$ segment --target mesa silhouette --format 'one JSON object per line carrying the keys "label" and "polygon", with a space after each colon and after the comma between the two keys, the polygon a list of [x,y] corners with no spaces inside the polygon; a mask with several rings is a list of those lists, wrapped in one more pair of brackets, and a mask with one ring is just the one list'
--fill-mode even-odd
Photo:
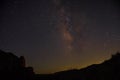
{"label": "mesa silhouette", "polygon": [[2,51],[1,49],[0,52],[0,80],[120,80],[120,54],[118,51],[115,55],[111,55],[113,56],[108,60],[107,60],[100,64],[94,64],[87,67],[79,70],[77,69],[70,70],[57,72],[52,74],[35,74],[33,68],[31,67],[26,67],[25,59],[24,56],[18,57],[15,55],[11,53]]}

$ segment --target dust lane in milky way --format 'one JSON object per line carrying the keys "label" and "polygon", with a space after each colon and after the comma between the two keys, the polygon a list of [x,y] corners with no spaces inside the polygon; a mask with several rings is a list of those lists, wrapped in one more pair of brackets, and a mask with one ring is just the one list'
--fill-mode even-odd
{"label": "dust lane in milky way", "polygon": [[[59,17],[58,18],[58,22],[57,26],[59,27],[60,33],[62,40],[63,43],[66,49],[66,51],[69,51],[65,53],[71,53],[74,48],[75,38],[76,36],[74,35],[78,33],[76,32],[80,33],[80,26],[77,26],[73,28],[72,21],[70,15],[71,15],[69,11],[66,10],[67,7],[68,9],[68,7],[62,4],[61,0],[53,0],[53,1],[55,4],[56,10],[56,14],[57,12]],[[77,46],[80,42],[80,39],[78,44],[77,42]],[[83,45],[78,45],[81,46]]]}

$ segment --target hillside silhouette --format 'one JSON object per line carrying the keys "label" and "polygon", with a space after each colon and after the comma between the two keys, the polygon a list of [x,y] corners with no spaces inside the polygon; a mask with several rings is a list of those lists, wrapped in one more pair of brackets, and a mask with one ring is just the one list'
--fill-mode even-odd
{"label": "hillside silhouette", "polygon": [[120,54],[118,51],[115,55],[111,55],[113,56],[108,60],[107,60],[100,64],[94,64],[87,67],[79,70],[77,69],[69,70],[65,71],[57,72],[53,74],[47,75],[38,75],[37,78],[38,76],[37,80],[120,80]]}
{"label": "hillside silhouette", "polygon": [[0,52],[0,80],[120,80],[120,54],[118,51],[115,55],[111,55],[113,56],[108,60],[105,61],[100,64],[94,64],[89,66],[85,68],[79,69],[80,70],[76,69],[70,70],[57,72],[52,74],[35,74],[33,68],[31,67],[26,67],[26,62],[24,56],[17,57],[17,56],[12,53],[2,51],[1,49]]}

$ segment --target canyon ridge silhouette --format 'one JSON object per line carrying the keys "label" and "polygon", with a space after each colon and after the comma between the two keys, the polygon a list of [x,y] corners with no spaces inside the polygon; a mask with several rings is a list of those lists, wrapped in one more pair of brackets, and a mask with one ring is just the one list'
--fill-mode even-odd
{"label": "canyon ridge silhouette", "polygon": [[0,80],[120,80],[120,54],[118,51],[116,54],[112,55],[112,57],[108,60],[106,60],[100,64],[94,64],[84,68],[80,69],[75,69],[63,71],[58,72],[51,74],[35,74],[34,69],[31,67],[26,67],[26,61],[24,57],[24,56],[17,57],[19,56],[17,56],[12,53],[8,52],[3,52],[5,51],[0,50]]}

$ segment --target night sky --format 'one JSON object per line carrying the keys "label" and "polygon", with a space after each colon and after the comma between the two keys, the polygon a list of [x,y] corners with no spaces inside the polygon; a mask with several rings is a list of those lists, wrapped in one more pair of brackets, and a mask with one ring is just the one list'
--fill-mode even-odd
{"label": "night sky", "polygon": [[52,73],[57,71],[61,71],[75,68],[79,69],[87,66],[91,64],[95,64],[100,63],[105,60],[109,58],[113,54],[120,50],[120,5],[118,0],[1,0],[0,3],[0,49],[5,50],[3,51],[11,52],[18,56],[22,56],[21,55],[25,56],[26,60],[27,66],[32,66],[34,69],[36,73]]}

